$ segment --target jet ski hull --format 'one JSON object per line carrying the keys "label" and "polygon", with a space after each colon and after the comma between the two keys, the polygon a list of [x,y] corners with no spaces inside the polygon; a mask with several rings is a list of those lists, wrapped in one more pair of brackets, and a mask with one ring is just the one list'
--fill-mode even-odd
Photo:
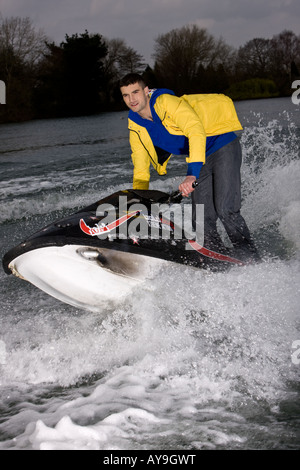
{"label": "jet ski hull", "polygon": [[[198,268],[209,267],[223,269],[233,264],[240,264],[239,260],[222,256],[215,258],[205,252],[201,253],[202,247],[186,239],[181,228],[177,231],[172,221],[161,216],[152,214],[153,204],[170,204],[170,195],[159,191],[139,191],[125,190],[113,194],[65,218],[58,220],[37,232],[5,254],[3,261],[3,266],[6,273],[15,275],[31,283],[41,290],[67,304],[90,310],[97,310],[111,301],[116,302],[121,301],[143,282],[157,274],[158,269],[169,262],[173,262]],[[155,227],[155,236],[149,232],[143,234],[137,229],[142,223],[146,229]],[[120,197],[126,197],[126,205],[121,207]],[[135,233],[131,233],[134,223]],[[99,211],[99,207],[106,210]]]}
{"label": "jet ski hull", "polygon": [[67,245],[61,246],[48,246],[28,251],[18,256],[10,262],[9,268],[14,275],[28,281],[35,286],[50,295],[63,302],[79,308],[83,308],[93,311],[105,306],[110,302],[118,302],[122,300],[128,295],[146,279],[152,276],[153,270],[167,262],[162,260],[134,254],[103,248],[95,248],[83,245]]}

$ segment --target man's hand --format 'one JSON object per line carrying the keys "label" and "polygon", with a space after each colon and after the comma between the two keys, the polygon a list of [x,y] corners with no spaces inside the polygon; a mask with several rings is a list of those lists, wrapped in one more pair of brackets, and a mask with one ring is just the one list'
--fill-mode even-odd
{"label": "man's hand", "polygon": [[187,176],[186,176],[185,180],[179,185],[179,189],[183,197],[188,197],[190,193],[194,191],[194,189],[192,185],[196,180],[196,177],[191,175]]}

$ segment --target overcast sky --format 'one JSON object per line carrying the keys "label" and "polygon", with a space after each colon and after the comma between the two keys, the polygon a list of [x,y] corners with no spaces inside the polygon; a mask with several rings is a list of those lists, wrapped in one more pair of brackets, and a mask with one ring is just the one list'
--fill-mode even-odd
{"label": "overcast sky", "polygon": [[244,45],[247,41],[256,37],[269,38],[285,29],[291,30],[300,35],[300,0],[294,0],[0,0],[0,12],[4,18],[11,16],[30,17],[36,29],[42,28],[51,40],[58,44],[64,40],[66,34],[82,33],[86,30],[91,34],[96,32],[109,39],[116,38],[124,39],[127,45],[133,48],[144,57],[145,61],[152,65],[151,55],[154,49],[154,39],[159,35],[192,23],[205,28],[216,38],[222,37],[227,44],[236,47]]}

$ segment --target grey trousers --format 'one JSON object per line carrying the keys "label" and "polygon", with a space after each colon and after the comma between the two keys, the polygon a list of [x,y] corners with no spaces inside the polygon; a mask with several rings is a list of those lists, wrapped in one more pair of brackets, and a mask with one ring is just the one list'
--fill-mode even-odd
{"label": "grey trousers", "polygon": [[198,185],[192,193],[193,227],[196,231],[196,223],[195,219],[196,211],[196,204],[204,204],[204,246],[210,249],[224,252],[226,249],[220,236],[217,230],[217,220],[220,219],[237,254],[244,259],[259,259],[258,254],[248,228],[244,219],[240,213],[241,205],[241,181],[240,170],[242,158],[241,146],[238,137],[236,139],[209,156],[204,166],[202,167],[198,181]]}

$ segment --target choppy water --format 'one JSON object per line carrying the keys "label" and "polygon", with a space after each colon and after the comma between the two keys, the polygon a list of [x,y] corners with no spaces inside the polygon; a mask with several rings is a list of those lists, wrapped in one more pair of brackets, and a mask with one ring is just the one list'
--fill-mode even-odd
{"label": "choppy water", "polygon": [[[300,108],[287,99],[237,102],[237,108],[245,129],[242,136],[244,159],[242,171],[243,187],[243,213],[265,260],[259,265],[233,269],[227,273],[207,273],[177,266],[163,270],[148,284],[133,292],[123,304],[109,307],[100,314],[82,311],[58,302],[29,284],[0,272],[1,298],[0,305],[0,449],[88,449],[109,450],[158,449],[162,450],[239,449],[298,449],[300,441],[300,420],[299,389],[300,355],[299,287],[300,275],[300,163],[299,158]],[[113,113],[93,117],[40,121],[0,126],[1,211],[0,218],[1,255],[35,230],[52,221],[113,192],[131,186],[131,166],[125,113]],[[185,160],[175,157],[166,178],[152,177],[152,188],[168,191],[176,189],[185,170]]]}

